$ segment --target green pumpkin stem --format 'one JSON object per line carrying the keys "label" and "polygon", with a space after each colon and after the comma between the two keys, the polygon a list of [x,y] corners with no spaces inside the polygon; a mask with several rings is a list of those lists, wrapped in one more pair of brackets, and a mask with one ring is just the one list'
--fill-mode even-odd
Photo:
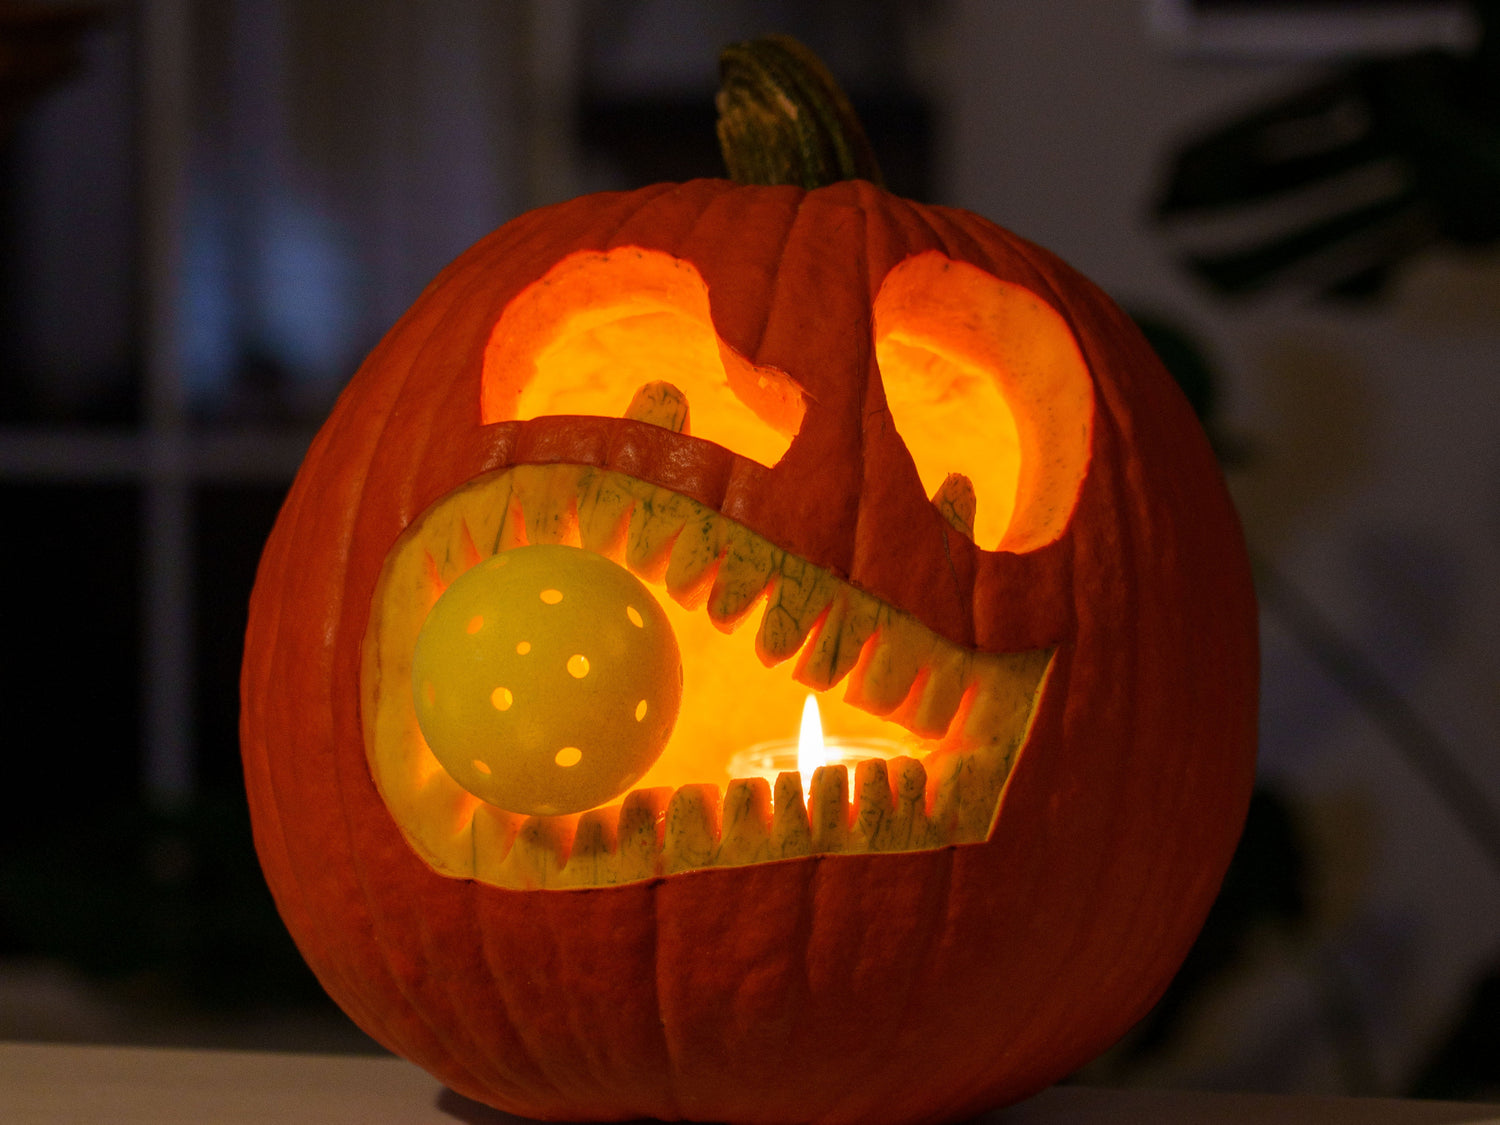
{"label": "green pumpkin stem", "polygon": [[766,185],[792,184],[809,189],[848,179],[864,179],[883,186],[883,180],[872,149],[848,99],[819,58],[799,41],[782,34],[727,46],[720,54],[721,86],[716,98],[718,138],[730,178],[741,184]]}

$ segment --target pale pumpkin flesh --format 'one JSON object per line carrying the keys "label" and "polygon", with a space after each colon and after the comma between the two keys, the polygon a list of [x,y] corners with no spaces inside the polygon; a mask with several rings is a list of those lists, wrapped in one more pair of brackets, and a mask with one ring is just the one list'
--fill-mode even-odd
{"label": "pale pumpkin flesh", "polygon": [[[370,768],[383,798],[412,846],[442,873],[518,888],[614,884],[705,866],[728,866],[818,853],[914,850],[985,839],[1040,690],[1051,652],[975,654],[936,636],[916,621],[689,499],[612,471],[569,465],[529,465],[508,469],[470,483],[433,506],[403,537],[380,577],[364,646],[361,705]],[[415,718],[411,685],[412,652],[425,615],[449,582],[490,554],[537,542],[564,543],[598,552],[659,586],[684,658],[684,701],[668,750],[624,801],[575,816],[521,816],[482,802],[449,776],[427,746]],[[733,777],[730,759],[737,749],[786,734],[807,691],[817,692],[830,734],[902,740],[906,755],[860,762],[851,780],[843,766],[825,767],[806,780],[791,772],[777,779],[774,803],[766,779]],[[740,628],[759,609],[759,628]]]}

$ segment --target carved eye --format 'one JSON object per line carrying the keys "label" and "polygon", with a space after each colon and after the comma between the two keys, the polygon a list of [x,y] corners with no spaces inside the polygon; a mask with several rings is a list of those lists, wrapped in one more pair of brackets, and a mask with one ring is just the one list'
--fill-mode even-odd
{"label": "carved eye", "polygon": [[1092,382],[1074,337],[1058,312],[1031,291],[933,251],[901,261],[884,279],[874,305],[874,342],[887,404],[897,430],[912,457],[928,494],[935,496],[948,474],[961,473],[971,481],[978,504],[973,527],[976,544],[989,549],[1028,551],[1055,540],[1067,524],[1088,465],[1093,407]]}
{"label": "carved eye", "polygon": [[721,341],[712,326],[707,285],[692,264],[657,251],[627,246],[606,252],[578,252],[564,259],[510,302],[494,329],[485,352],[480,414],[484,423],[553,415],[624,416],[637,390],[650,383],[669,382],[685,396],[690,413],[682,429],[768,466],[780,460],[801,424],[805,407],[801,391],[785,372],[752,364]]}

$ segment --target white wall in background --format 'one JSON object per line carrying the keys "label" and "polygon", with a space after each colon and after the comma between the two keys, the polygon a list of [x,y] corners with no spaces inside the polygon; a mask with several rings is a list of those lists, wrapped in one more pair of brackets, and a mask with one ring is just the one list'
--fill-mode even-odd
{"label": "white wall in background", "polygon": [[[1182,139],[1322,74],[1330,63],[1176,55],[1148,33],[1144,6],[1131,0],[1054,0],[1046,5],[956,0],[949,6],[943,81],[948,104],[942,200],[978,211],[1061,254],[1131,309],[1161,313],[1201,339],[1221,378],[1227,425],[1246,444],[1247,460],[1230,474],[1252,549],[1295,584],[1447,743],[1493,809],[1500,803],[1500,457],[1500,256],[1446,252],[1422,257],[1384,300],[1365,307],[1329,305],[1289,292],[1232,303],[1209,296],[1178,269],[1148,215],[1169,152]],[[1500,962],[1500,874],[1392,739],[1309,658],[1275,604],[1264,603],[1263,779],[1293,796],[1318,849],[1316,926],[1300,945],[1266,938],[1258,965],[1203,1016],[1199,1044],[1161,1069],[1160,1081],[1370,1093],[1399,1093],[1452,1018],[1478,973]],[[1354,1016],[1354,1043],[1329,1029],[1339,996]]]}

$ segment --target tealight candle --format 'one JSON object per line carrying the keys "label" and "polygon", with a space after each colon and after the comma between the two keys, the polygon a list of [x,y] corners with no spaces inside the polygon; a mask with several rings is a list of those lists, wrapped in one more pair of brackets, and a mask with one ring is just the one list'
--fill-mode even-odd
{"label": "tealight candle", "polygon": [[732,757],[729,769],[732,778],[763,778],[774,787],[778,774],[798,770],[805,784],[809,784],[817,769],[824,766],[842,766],[848,769],[851,782],[854,768],[859,762],[869,759],[890,759],[910,752],[909,748],[898,741],[867,736],[856,739],[824,736],[816,698],[809,693],[804,704],[798,737],[756,742]]}

